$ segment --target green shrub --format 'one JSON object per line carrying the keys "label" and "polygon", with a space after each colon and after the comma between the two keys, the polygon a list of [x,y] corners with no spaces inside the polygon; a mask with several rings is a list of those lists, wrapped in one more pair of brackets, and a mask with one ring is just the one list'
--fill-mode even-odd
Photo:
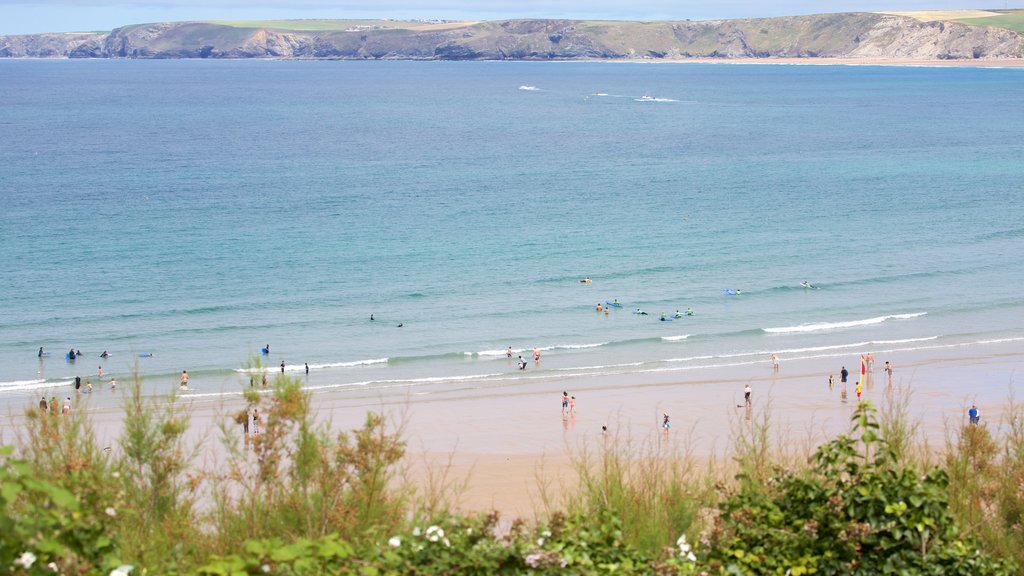
{"label": "green shrub", "polygon": [[711,549],[706,559],[712,568],[726,574],[948,574],[995,575],[1016,573],[1010,566],[979,551],[961,537],[947,500],[948,478],[945,472],[934,467],[922,472],[900,465],[885,439],[878,435],[879,426],[870,403],[860,403],[854,415],[852,436],[844,435],[818,448],[809,471],[779,472],[764,481],[742,477],[739,489],[723,503],[718,524],[711,537]]}

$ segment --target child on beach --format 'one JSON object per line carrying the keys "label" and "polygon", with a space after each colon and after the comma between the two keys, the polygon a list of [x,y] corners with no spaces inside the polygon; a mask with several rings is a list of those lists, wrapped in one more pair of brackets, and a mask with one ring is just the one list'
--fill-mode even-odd
{"label": "child on beach", "polygon": [[571,396],[569,406],[569,410],[571,414],[575,415],[576,413],[576,401],[575,396]]}
{"label": "child on beach", "polygon": [[855,389],[856,394],[858,402],[861,400],[862,392],[862,383],[858,382]]}
{"label": "child on beach", "polygon": [[774,352],[771,356],[771,360],[773,369],[773,371],[778,372],[779,370],[779,358]]}
{"label": "child on beach", "polygon": [[562,400],[562,415],[566,414],[569,404],[569,397],[566,391],[563,391]]}
{"label": "child on beach", "polygon": [[540,357],[540,350],[536,347],[534,347],[533,352],[534,361],[539,363]]}
{"label": "child on beach", "polygon": [[189,377],[187,371],[183,370],[180,381],[180,387],[183,391],[188,389],[188,383]]}
{"label": "child on beach", "polygon": [[747,383],[744,388],[745,407],[749,408],[752,404],[751,397],[751,391],[752,393],[751,387],[749,383]]}
{"label": "child on beach", "polygon": [[831,392],[834,388],[834,379],[832,374],[830,374],[828,380],[828,385]]}
{"label": "child on beach", "polygon": [[671,425],[670,418],[667,412],[663,414],[663,419],[662,426],[663,430],[667,432],[669,429],[670,431]]}

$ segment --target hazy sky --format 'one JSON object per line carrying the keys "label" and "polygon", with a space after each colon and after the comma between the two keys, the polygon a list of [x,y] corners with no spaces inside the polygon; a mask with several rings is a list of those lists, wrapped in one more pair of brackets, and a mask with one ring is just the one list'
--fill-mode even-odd
{"label": "hazy sky", "polygon": [[37,0],[33,2],[0,0],[0,34],[13,34],[60,31],[108,30],[126,24],[165,21],[226,19],[329,18],[415,18],[460,20],[464,19],[545,18],[653,20],[670,19],[703,19],[791,15],[830,12],[981,8],[1023,7],[1024,0],[663,0],[323,0]]}

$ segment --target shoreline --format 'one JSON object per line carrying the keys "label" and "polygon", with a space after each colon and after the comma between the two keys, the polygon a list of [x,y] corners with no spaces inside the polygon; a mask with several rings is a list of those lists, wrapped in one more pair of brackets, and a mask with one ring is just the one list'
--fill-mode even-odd
{"label": "shoreline", "polygon": [[[588,63],[673,64],[793,65],[834,66],[874,66],[891,67],[1016,69],[1024,68],[1024,57],[1007,59],[909,59],[874,57],[813,57],[717,58],[696,57],[658,59],[646,58],[600,59],[581,58],[577,59],[538,59],[470,60],[474,62]],[[212,59],[202,58],[73,58],[65,56],[50,57],[4,57],[0,60],[23,61],[63,61],[172,60],[207,61]],[[215,61],[243,61],[366,62],[366,59],[346,58],[264,57],[247,58],[216,58]],[[465,60],[445,60],[433,58],[381,58],[372,61],[437,62],[461,62]]]}
{"label": "shoreline", "polygon": [[[756,364],[682,372],[539,379],[510,388],[462,386],[426,393],[411,387],[353,394],[351,390],[329,389],[312,392],[315,420],[335,431],[359,428],[370,410],[382,414],[406,443],[406,456],[401,465],[410,480],[424,488],[441,477],[449,487],[464,485],[455,495],[460,509],[475,511],[495,509],[509,516],[532,516],[541,509],[541,482],[557,497],[563,487],[572,492],[576,478],[575,463],[580,455],[598,455],[603,445],[623,446],[641,457],[657,454],[685,455],[697,462],[729,462],[736,434],[769,418],[773,445],[785,454],[805,455],[826,440],[845,432],[856,404],[854,389],[859,372],[859,354],[838,361],[833,357],[781,361],[780,371],[774,375],[768,359]],[[1002,434],[1008,402],[1019,395],[1021,384],[1015,376],[1024,366],[1024,355],[1012,341],[969,350],[939,349],[878,355],[863,396],[879,407],[896,392],[909,394],[908,417],[920,425],[917,442],[932,451],[943,446],[948,433],[966,420],[966,409],[977,402],[984,421],[996,435]],[[184,441],[201,450],[193,464],[198,468],[215,464],[224,452],[218,426],[231,426],[229,415],[243,406],[241,398],[193,399],[179,398],[191,421]],[[121,428],[120,405],[88,406],[99,443],[114,446]],[[14,406],[0,428],[3,442],[10,443],[16,438],[19,416]],[[577,415],[561,417],[559,399],[563,389],[577,397]],[[840,399],[839,368],[844,365],[850,373],[847,402]],[[749,381],[753,388],[754,409],[742,409],[742,387]],[[669,412],[674,427],[667,435],[659,430],[661,414]],[[894,362],[893,385],[888,385],[882,368],[886,359]],[[834,390],[827,388],[828,373],[836,374]]]}

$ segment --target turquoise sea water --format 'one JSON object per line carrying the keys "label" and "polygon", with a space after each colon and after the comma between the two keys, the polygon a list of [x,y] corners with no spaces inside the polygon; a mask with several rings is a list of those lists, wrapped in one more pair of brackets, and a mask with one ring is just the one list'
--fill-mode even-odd
{"label": "turquoise sea water", "polygon": [[[864,351],[979,346],[997,340],[1024,342],[1024,107],[1024,70],[683,64],[228,61],[0,61],[0,231],[4,280],[0,285],[0,402],[17,403],[67,388],[73,376],[123,378],[136,365],[153,389],[167,390],[187,368],[197,396],[236,390],[246,376],[236,371],[269,343],[265,363],[297,371],[310,364],[309,388],[514,386],[525,379],[563,380],[604,374],[677,373],[724,365],[835,355],[839,364]],[[508,345],[528,357],[540,347],[543,361],[521,372],[504,357]],[[696,315],[661,323],[659,316],[689,307]],[[625,305],[605,316],[594,305],[614,298]],[[74,364],[63,357],[72,346],[84,354]]]}

